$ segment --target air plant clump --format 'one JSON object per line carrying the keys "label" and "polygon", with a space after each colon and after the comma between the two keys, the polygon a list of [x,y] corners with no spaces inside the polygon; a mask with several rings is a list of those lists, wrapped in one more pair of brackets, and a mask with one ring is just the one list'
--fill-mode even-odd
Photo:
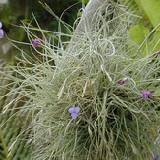
{"label": "air plant clump", "polygon": [[[152,61],[153,57],[139,58],[131,58],[128,53],[128,39],[127,30],[130,24],[127,22],[132,19],[133,15],[128,13],[127,8],[117,3],[105,3],[106,9],[102,14],[101,9],[97,10],[97,16],[93,17],[95,24],[91,29],[77,37],[72,41],[68,42],[70,47],[66,49],[66,42],[64,43],[59,39],[58,48],[57,46],[49,48],[46,40],[46,47],[41,55],[43,59],[41,63],[36,61],[32,66],[27,65],[29,59],[23,67],[19,66],[14,70],[16,77],[12,78],[18,86],[19,95],[27,97],[26,102],[20,110],[23,113],[29,112],[32,116],[31,126],[32,130],[31,138],[33,141],[33,159],[40,160],[48,159],[59,160],[120,160],[129,159],[134,160],[136,159],[141,160],[148,159],[152,154],[154,137],[151,133],[151,129],[157,128],[159,121],[159,97],[152,97],[151,89],[153,92],[160,83],[160,76],[159,72],[160,68],[156,61]],[[59,33],[58,38],[64,35]],[[127,80],[122,78],[127,77]]]}

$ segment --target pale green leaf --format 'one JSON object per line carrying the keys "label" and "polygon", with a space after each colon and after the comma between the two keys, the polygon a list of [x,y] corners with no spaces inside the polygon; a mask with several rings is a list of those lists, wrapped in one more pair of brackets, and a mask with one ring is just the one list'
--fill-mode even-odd
{"label": "pale green leaf", "polygon": [[160,22],[160,0],[135,0],[137,4],[145,13],[153,26],[156,27]]}
{"label": "pale green leaf", "polygon": [[136,43],[140,45],[144,40],[146,36],[149,32],[149,29],[143,26],[143,24],[138,24],[136,25],[131,28],[130,27],[129,34],[130,38]]}

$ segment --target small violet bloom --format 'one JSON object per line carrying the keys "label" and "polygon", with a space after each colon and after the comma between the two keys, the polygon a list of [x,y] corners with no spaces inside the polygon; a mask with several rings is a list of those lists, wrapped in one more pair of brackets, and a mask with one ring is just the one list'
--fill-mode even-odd
{"label": "small violet bloom", "polygon": [[71,107],[70,107],[68,111],[71,115],[72,119],[74,120],[79,116],[80,108],[79,106],[73,106]]}
{"label": "small violet bloom", "polygon": [[4,30],[2,28],[2,22],[0,22],[0,39],[3,38],[4,38],[5,34]]}
{"label": "small violet bloom", "polygon": [[0,29],[0,39],[3,38],[4,38],[5,34],[4,30],[2,29]]}
{"label": "small violet bloom", "polygon": [[34,38],[36,39],[32,39],[32,46],[36,48],[36,47],[40,47],[41,45],[41,40],[38,38]]}
{"label": "small violet bloom", "polygon": [[121,79],[117,81],[117,84],[122,85],[126,84],[128,80],[129,79],[124,78],[126,79]]}
{"label": "small violet bloom", "polygon": [[145,99],[151,98],[153,95],[154,94],[150,91],[145,90],[141,92],[141,97]]}

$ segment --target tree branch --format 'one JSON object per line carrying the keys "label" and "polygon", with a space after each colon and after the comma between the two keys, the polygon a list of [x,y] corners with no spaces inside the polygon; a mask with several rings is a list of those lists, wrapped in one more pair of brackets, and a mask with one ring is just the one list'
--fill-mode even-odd
{"label": "tree branch", "polygon": [[86,7],[85,8],[84,12],[79,23],[76,28],[73,34],[73,36],[70,41],[69,45],[67,46],[67,50],[73,51],[75,42],[77,42],[77,40],[79,37],[81,35],[87,32],[91,32],[93,29],[95,25],[95,21],[94,21],[96,14],[97,11],[103,4],[104,6],[107,1],[108,0],[90,0]]}
{"label": "tree branch", "polygon": [[94,19],[95,14],[98,9],[99,8],[103,5],[106,0],[90,0],[86,7],[79,23],[77,27],[76,26],[75,34],[80,34],[86,32],[84,31],[88,31],[92,30],[92,28],[94,24],[93,17]]}

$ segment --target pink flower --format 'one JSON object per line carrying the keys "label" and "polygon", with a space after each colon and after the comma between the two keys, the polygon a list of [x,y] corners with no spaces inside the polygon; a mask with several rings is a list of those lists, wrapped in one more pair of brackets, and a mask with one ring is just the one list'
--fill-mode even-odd
{"label": "pink flower", "polygon": [[34,38],[36,39],[32,39],[32,46],[36,48],[36,47],[40,47],[41,45],[41,40],[38,38]]}

